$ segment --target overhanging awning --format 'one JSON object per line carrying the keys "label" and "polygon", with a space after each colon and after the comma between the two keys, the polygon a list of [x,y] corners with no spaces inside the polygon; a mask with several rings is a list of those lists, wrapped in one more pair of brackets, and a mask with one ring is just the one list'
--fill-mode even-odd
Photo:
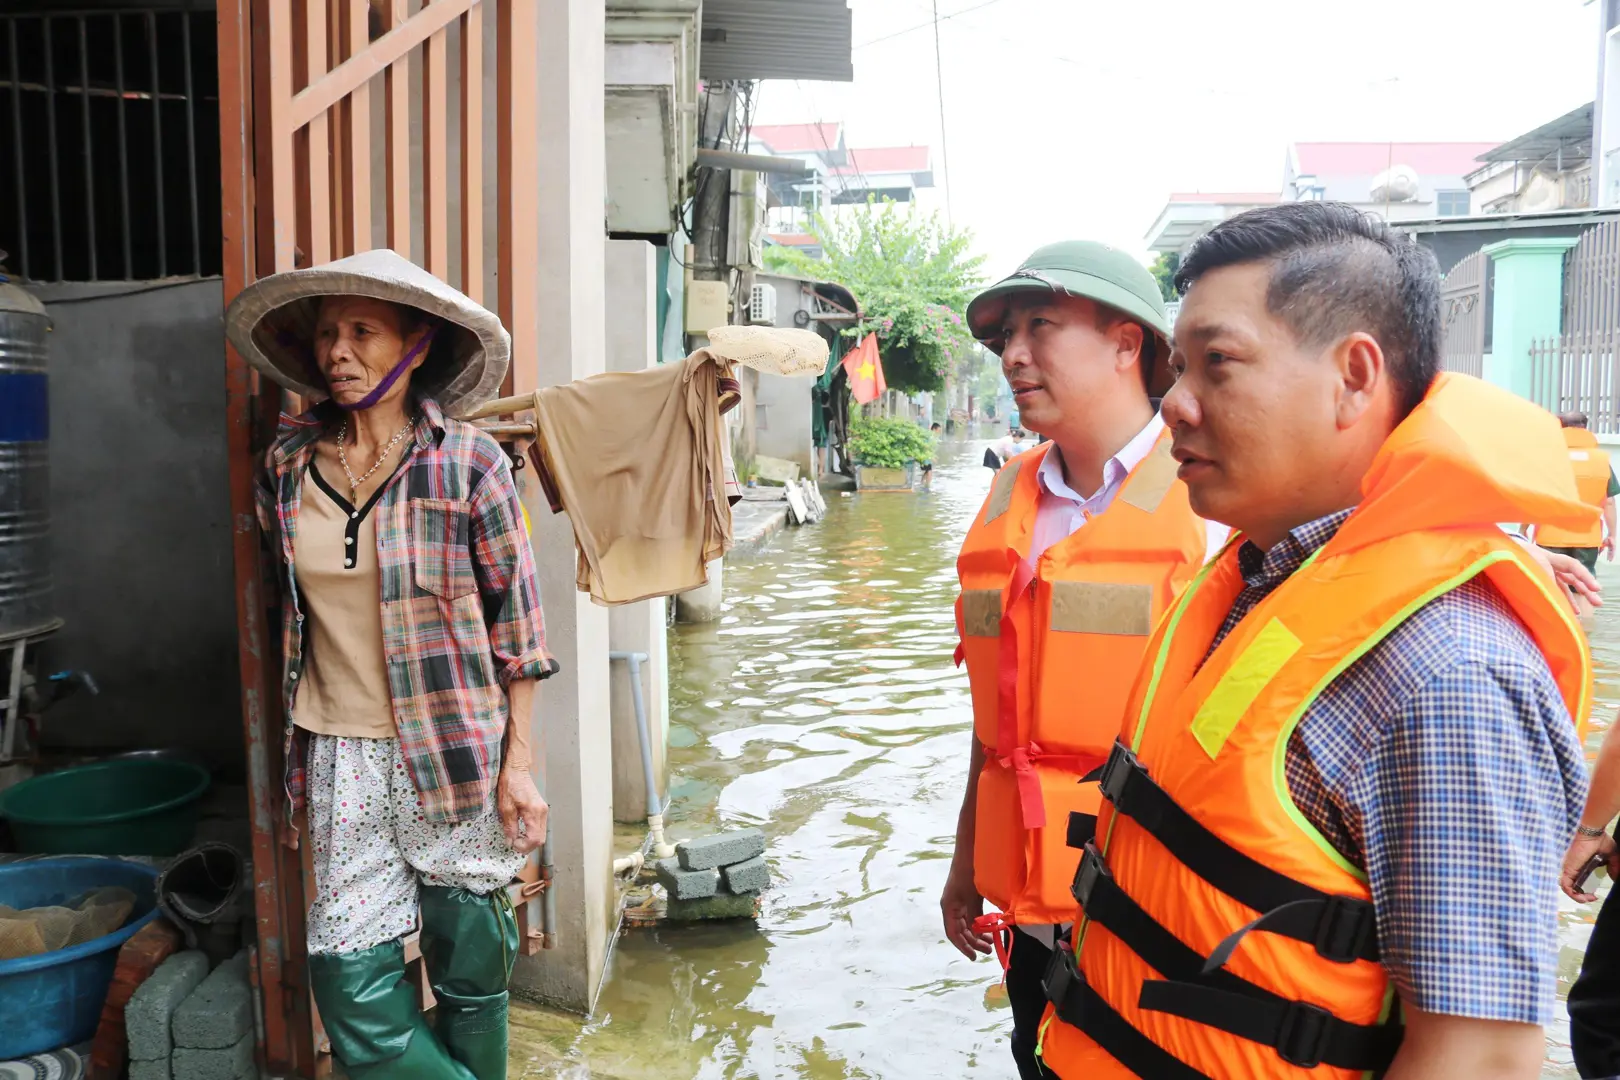
{"label": "overhanging awning", "polygon": [[797,79],[852,82],[852,19],[847,0],[705,0],[702,10],[699,74],[705,80]]}
{"label": "overhanging awning", "polygon": [[1488,162],[1528,161],[1537,163],[1556,160],[1561,156],[1565,168],[1590,158],[1593,132],[1594,103],[1588,103],[1554,120],[1513,139],[1479,156],[1478,160]]}

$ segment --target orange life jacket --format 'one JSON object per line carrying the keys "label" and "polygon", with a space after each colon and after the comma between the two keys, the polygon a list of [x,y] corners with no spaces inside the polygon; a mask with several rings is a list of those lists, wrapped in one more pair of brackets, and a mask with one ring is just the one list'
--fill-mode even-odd
{"label": "orange life jacket", "polygon": [[[1562,429],[1580,500],[1588,505],[1602,508],[1607,500],[1611,475],[1609,454],[1601,448],[1595,436],[1587,429],[1570,427]],[[1548,547],[1593,548],[1602,545],[1603,527],[1600,519],[1586,527],[1575,530],[1548,526],[1538,529],[1537,542]]]}
{"label": "orange life jacket", "polygon": [[1137,1076],[1161,1080],[1347,1080],[1388,1066],[1403,1033],[1382,963],[1366,873],[1342,857],[1300,813],[1286,787],[1284,756],[1290,735],[1323,689],[1425,603],[1481,574],[1487,578],[1526,626],[1549,665],[1572,716],[1584,719],[1589,708],[1591,668],[1584,635],[1547,574],[1493,523],[1513,520],[1580,525],[1593,511],[1579,503],[1552,418],[1527,402],[1473,379],[1450,374],[1388,439],[1363,480],[1363,500],[1332,541],[1242,619],[1206,661],[1205,654],[1243,587],[1236,541],[1186,591],[1153,636],[1127,712],[1127,733],[1099,778],[1106,805],[1074,879],[1074,897],[1084,911],[1070,947],[1057,950],[1045,981],[1051,1003],[1042,1030],[1042,1058],[1061,1078],[1099,1080]]}
{"label": "orange life jacket", "polygon": [[974,858],[976,887],[1015,924],[1051,924],[1074,917],[1068,887],[1080,854],[1065,843],[1071,811],[1094,816],[1099,801],[1094,785],[1081,786],[1079,778],[1103,762],[1118,735],[1130,686],[1153,624],[1205,561],[1206,524],[1191,511],[1164,433],[1128,477],[1107,510],[1029,563],[1039,492],[1037,472],[1050,443],[1014,458],[1001,470],[957,560],[962,592],[957,604],[957,623],[972,690],[976,737],[985,749],[986,763],[978,779]]}

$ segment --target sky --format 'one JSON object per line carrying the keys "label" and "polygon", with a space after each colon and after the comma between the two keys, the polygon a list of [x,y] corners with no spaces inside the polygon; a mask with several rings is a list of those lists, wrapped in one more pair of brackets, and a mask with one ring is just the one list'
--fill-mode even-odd
{"label": "sky", "polygon": [[1294,0],[937,0],[945,121],[942,140],[931,0],[852,0],[854,83],[768,81],[760,87],[755,124],[842,121],[849,146],[927,144],[932,148],[937,188],[918,201],[973,231],[991,277],[1007,274],[1037,245],[1067,238],[1099,239],[1149,258],[1144,237],[1171,191],[1280,191],[1286,146],[1293,141],[1506,141],[1593,99],[1597,82],[1597,5],[1577,0],[1360,0],[1342,5]]}

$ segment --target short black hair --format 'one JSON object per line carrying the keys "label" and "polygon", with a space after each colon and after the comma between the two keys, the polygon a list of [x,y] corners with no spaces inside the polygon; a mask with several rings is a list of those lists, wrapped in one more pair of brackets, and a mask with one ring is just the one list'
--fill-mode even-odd
{"label": "short black hair", "polygon": [[1587,414],[1580,411],[1572,411],[1559,414],[1559,418],[1562,428],[1587,428],[1589,421]]}
{"label": "short black hair", "polygon": [[1220,223],[1193,244],[1174,275],[1174,287],[1183,296],[1200,277],[1221,267],[1256,262],[1273,264],[1266,305],[1302,342],[1320,346],[1357,330],[1370,334],[1383,349],[1402,418],[1421,402],[1441,368],[1440,272],[1433,254],[1372,216],[1340,202],[1287,202],[1251,210]]}

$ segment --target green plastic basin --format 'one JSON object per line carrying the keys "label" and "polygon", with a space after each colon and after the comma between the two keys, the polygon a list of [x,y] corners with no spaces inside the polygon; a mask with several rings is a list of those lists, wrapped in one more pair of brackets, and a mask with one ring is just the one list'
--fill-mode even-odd
{"label": "green plastic basin", "polygon": [[211,782],[208,772],[194,763],[168,760],[115,760],[66,769],[38,776],[0,792],[0,815],[8,819],[19,851],[32,854],[175,855],[189,847],[196,829],[199,801]]}

